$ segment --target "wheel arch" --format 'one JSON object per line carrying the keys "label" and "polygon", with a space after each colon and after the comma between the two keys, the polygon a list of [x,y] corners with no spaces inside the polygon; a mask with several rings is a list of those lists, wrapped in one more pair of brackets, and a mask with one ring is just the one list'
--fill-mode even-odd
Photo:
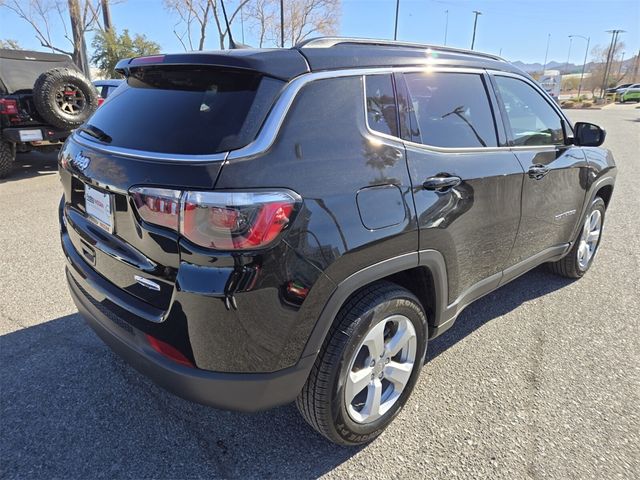
{"label": "wheel arch", "polygon": [[358,271],[339,283],[327,302],[315,325],[304,349],[301,358],[313,355],[317,355],[336,316],[344,304],[355,294],[363,288],[377,281],[386,280],[393,282],[412,292],[420,301],[427,316],[430,331],[442,323],[448,297],[447,290],[447,279],[446,266],[442,254],[434,249],[400,255],[377,263]]}

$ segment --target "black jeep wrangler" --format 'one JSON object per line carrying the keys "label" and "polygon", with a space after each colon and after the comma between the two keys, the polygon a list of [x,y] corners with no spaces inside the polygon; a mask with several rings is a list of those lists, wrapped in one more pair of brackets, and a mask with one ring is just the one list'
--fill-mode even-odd
{"label": "black jeep wrangler", "polygon": [[66,55],[29,51],[0,49],[0,179],[9,175],[17,152],[26,152],[34,149],[47,150],[59,148],[72,131],[88,119],[98,105],[98,97],[95,89]]}
{"label": "black jeep wrangler", "polygon": [[350,446],[374,439],[396,416],[413,390],[423,365],[428,342],[452,326],[459,313],[473,301],[545,262],[559,275],[578,279],[590,269],[597,251],[616,176],[614,158],[602,145],[606,133],[596,125],[570,122],[552,98],[530,77],[497,56],[448,48],[354,39],[324,38],[304,42],[291,49],[188,53],[124,59],[117,66],[127,80],[87,122],[70,136],[58,157],[63,191],[59,214],[68,285],[79,311],[107,344],[157,383],[186,398],[221,408],[253,411],[295,401],[304,418],[331,441]]}

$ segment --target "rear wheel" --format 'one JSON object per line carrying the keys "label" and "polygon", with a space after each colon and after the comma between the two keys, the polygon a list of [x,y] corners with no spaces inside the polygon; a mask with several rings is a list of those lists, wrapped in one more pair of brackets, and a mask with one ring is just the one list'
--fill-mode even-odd
{"label": "rear wheel", "polygon": [[565,257],[558,261],[549,264],[552,271],[559,275],[570,278],[580,278],[585,274],[592,264],[598,249],[601,239],[606,207],[604,200],[597,196],[592,203],[577,238],[571,250]]}
{"label": "rear wheel", "polygon": [[332,442],[343,445],[355,445],[365,443],[377,437],[389,424],[402,408],[413,389],[424,361],[426,345],[427,319],[417,298],[408,291],[392,283],[381,282],[365,288],[348,301],[337,316],[305,385],[296,402],[298,409],[309,424]]}
{"label": "rear wheel", "polygon": [[10,143],[2,140],[0,140],[0,178],[6,178],[11,172],[15,158],[15,150],[14,146]]}

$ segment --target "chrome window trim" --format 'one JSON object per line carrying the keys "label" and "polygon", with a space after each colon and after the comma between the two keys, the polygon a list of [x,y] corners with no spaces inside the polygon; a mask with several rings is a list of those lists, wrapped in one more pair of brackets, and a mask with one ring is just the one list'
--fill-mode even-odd
{"label": "chrome window trim", "polygon": [[502,75],[517,78],[534,87],[572,129],[571,123],[557,105],[553,105],[547,98],[546,92],[522,75],[506,71],[476,67],[437,66],[426,56],[424,65],[404,67],[375,67],[344,69],[305,73],[293,79],[285,86],[276,99],[256,137],[250,144],[236,150],[204,155],[169,154],[158,152],[142,151],[123,147],[107,146],[79,136],[75,131],[71,137],[74,142],[97,151],[146,160],[153,161],[197,163],[222,162],[255,156],[265,152],[273,145],[288,113],[299,92],[308,84],[315,81],[333,78],[361,77],[364,108],[364,120],[368,134],[401,143],[409,147],[423,149],[439,153],[465,153],[522,150],[547,150],[556,149],[558,145],[527,146],[467,147],[454,148],[425,145],[375,131],[368,125],[366,106],[366,76],[380,74],[407,73],[461,73]]}
{"label": "chrome window trim", "polygon": [[220,161],[224,161],[228,157],[228,152],[222,152],[214,154],[199,155],[177,154],[170,154],[159,152],[142,151],[123,147],[110,146],[95,142],[80,136],[77,132],[74,132],[71,137],[75,143],[99,152],[109,153],[127,157],[153,161],[174,162],[207,163]]}

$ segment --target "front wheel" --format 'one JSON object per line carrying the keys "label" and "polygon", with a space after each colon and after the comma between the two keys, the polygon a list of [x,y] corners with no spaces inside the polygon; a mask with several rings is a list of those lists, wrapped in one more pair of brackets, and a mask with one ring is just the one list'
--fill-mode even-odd
{"label": "front wheel", "polygon": [[343,445],[356,445],[368,442],[378,436],[392,421],[406,402],[414,387],[423,364],[426,350],[427,319],[418,299],[406,289],[390,282],[380,282],[365,288],[349,300],[337,315],[306,383],[296,402],[299,411],[309,424],[332,442]]}
{"label": "front wheel", "polygon": [[558,261],[549,264],[552,271],[559,275],[570,278],[580,278],[585,274],[592,264],[601,240],[606,208],[606,204],[602,198],[596,197],[593,201],[587,214],[584,222],[576,240],[571,250],[565,257]]}

